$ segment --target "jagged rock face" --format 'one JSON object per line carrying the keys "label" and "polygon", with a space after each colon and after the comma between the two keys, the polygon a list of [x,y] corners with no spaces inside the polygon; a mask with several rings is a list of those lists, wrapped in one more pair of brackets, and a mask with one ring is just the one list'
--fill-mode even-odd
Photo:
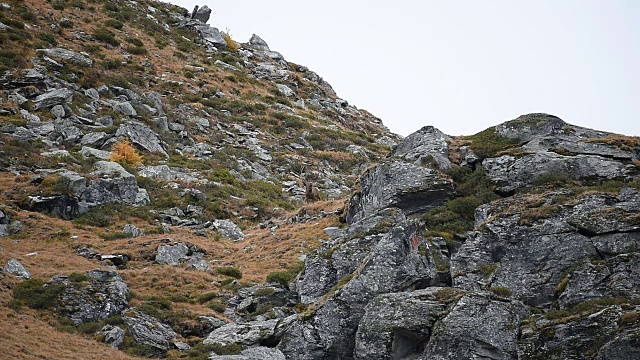
{"label": "jagged rock face", "polygon": [[210,269],[209,264],[203,259],[204,251],[196,246],[191,245],[187,247],[187,244],[181,242],[171,245],[167,244],[161,245],[158,247],[155,261],[159,264],[177,266],[183,264],[187,265],[189,268],[193,268],[198,270],[207,271]]}
{"label": "jagged rock face", "polygon": [[429,288],[408,293],[396,293],[381,295],[370,302],[358,329],[354,359],[465,359],[484,358],[509,360],[517,358],[518,323],[529,314],[526,306],[518,301],[507,301],[488,293],[469,293],[449,288]]}
{"label": "jagged rock face", "polygon": [[95,170],[91,173],[99,178],[99,180],[92,180],[90,185],[87,190],[83,192],[81,199],[85,202],[94,206],[115,201],[122,201],[126,203],[134,205],[148,203],[149,199],[148,195],[145,190],[138,187],[136,177],[125,170],[122,166],[117,163],[108,161],[99,161],[95,163]]}
{"label": "jagged rock face", "polygon": [[117,348],[121,345],[124,340],[125,335],[125,331],[121,328],[117,326],[107,325],[101,329],[104,336],[104,342],[108,344],[113,348]]}
{"label": "jagged rock face", "polygon": [[[588,300],[605,297],[637,297],[638,279],[632,265],[638,260],[630,259],[623,255],[638,248],[638,231],[640,225],[636,224],[640,204],[637,190],[626,189],[618,197],[598,195],[589,196],[572,205],[566,205],[561,208],[546,208],[558,212],[532,224],[526,222],[526,213],[501,213],[498,209],[513,206],[520,201],[521,197],[506,199],[482,210],[483,218],[491,218],[484,225],[488,231],[476,233],[469,237],[451,259],[454,286],[470,290],[483,286],[506,287],[513,291],[513,296],[531,305],[550,305],[554,298],[555,289],[567,273],[571,275],[569,291],[561,297],[560,303],[562,308],[569,308],[578,303]],[[590,260],[604,261],[610,266],[588,265]],[[482,268],[495,270],[487,274]]]}
{"label": "jagged rock face", "polygon": [[[638,328],[627,324],[636,316],[632,299],[637,299],[639,286],[640,192],[625,187],[616,194],[582,192],[557,185],[531,193],[526,192],[542,175],[564,172],[569,180],[600,181],[608,179],[628,180],[638,174],[632,162],[636,150],[621,150],[602,141],[608,134],[570,126],[557,118],[542,114],[533,114],[496,127],[495,132],[505,137],[519,139],[513,148],[530,154],[524,155],[478,158],[467,146],[463,161],[469,166],[483,165],[488,177],[498,182],[505,198],[476,208],[476,231],[457,235],[458,243],[436,236],[422,237],[419,232],[426,230],[405,217],[420,214],[457,195],[447,175],[418,165],[429,159],[429,165],[445,169],[450,139],[435,129],[427,127],[408,137],[395,148],[390,158],[365,173],[361,180],[361,191],[351,197],[347,215],[348,228],[332,231],[332,237],[307,257],[304,271],[295,285],[302,303],[310,304],[308,313],[289,327],[277,348],[289,359],[463,359],[480,358],[503,359],[545,359],[560,353],[560,358],[605,358],[611,354],[636,353],[637,347],[632,340]],[[567,317],[549,321],[540,315],[531,316],[529,306],[553,319],[552,307],[557,306]],[[421,194],[439,185],[448,184],[440,197],[423,199]],[[418,254],[424,255],[424,268],[410,258],[412,246],[406,244],[418,244]],[[553,152],[557,145],[578,153],[563,155]],[[406,263],[417,272],[400,274]],[[444,288],[424,288],[429,286],[453,286]]]}
{"label": "jagged rock face", "polygon": [[280,320],[276,319],[263,321],[256,321],[245,324],[240,324],[234,323],[223,326],[215,330],[204,340],[204,344],[219,344],[224,346],[235,343],[239,343],[248,346],[259,344],[261,341],[265,341],[274,335],[276,331],[276,328]]}
{"label": "jagged rock face", "polygon": [[[533,360],[553,358],[569,359],[574,358],[621,359],[638,359],[637,355],[640,354],[640,346],[628,342],[630,337],[637,336],[638,331],[625,331],[619,328],[618,321],[624,312],[619,306],[613,306],[605,309],[587,317],[583,317],[571,319],[567,322],[553,321],[542,319],[534,320],[539,328],[539,333],[532,332],[528,327],[520,338],[519,349],[520,359]],[[613,353],[621,354],[621,347],[625,353],[620,357],[603,357]]]}
{"label": "jagged rock face", "polygon": [[51,216],[59,217],[63,219],[68,220],[76,218],[86,211],[88,209],[79,203],[77,199],[64,195],[61,196],[44,197],[34,196],[30,196],[29,201],[28,208],[32,211],[42,212]]}
{"label": "jagged rock face", "polygon": [[430,288],[411,292],[386,294],[378,296],[367,305],[364,315],[359,325],[356,340],[354,359],[397,359],[406,358],[412,355],[417,355],[425,346],[432,333],[433,325],[447,308],[446,304],[437,301],[435,294],[445,288]]}
{"label": "jagged rock face", "polygon": [[118,273],[114,271],[94,270],[85,273],[88,279],[88,284],[72,284],[67,277],[63,276],[54,277],[51,282],[66,284],[65,292],[61,295],[60,304],[57,311],[60,315],[70,318],[76,325],[89,322],[97,322],[116,315],[121,315],[124,310],[128,308],[128,301],[127,297],[129,292],[128,288]]}
{"label": "jagged rock face", "polygon": [[[438,280],[435,262],[429,250],[429,245],[419,231],[417,224],[410,220],[404,220],[397,223],[387,223],[381,228],[371,230],[379,234],[369,236],[349,238],[343,243],[336,246],[330,254],[323,256],[330,257],[328,276],[333,279],[327,283],[334,286],[316,305],[320,306],[310,321],[315,333],[311,338],[312,344],[302,342],[295,326],[287,332],[279,347],[288,358],[295,359],[307,358],[303,354],[310,349],[323,348],[325,358],[340,359],[348,358],[353,354],[355,343],[355,333],[369,301],[379,294],[423,288]],[[322,273],[328,269],[312,264],[305,269],[305,278],[322,279]],[[314,295],[321,294],[324,290],[312,285],[313,293],[307,289],[311,281],[302,280],[299,286],[301,294],[306,293],[313,301]],[[355,249],[361,249],[354,253],[353,259],[343,264],[340,259],[348,256]],[[342,270],[353,269],[340,278],[336,277],[337,272],[335,268]]]}
{"label": "jagged rock face", "polygon": [[62,48],[52,48],[48,49],[39,49],[38,52],[41,52],[47,55],[47,56],[66,61],[79,65],[88,66],[92,66],[94,62],[90,58],[74,51]]}
{"label": "jagged rock face", "polygon": [[168,155],[162,146],[160,140],[155,132],[145,125],[134,121],[121,125],[116,133],[116,137],[124,137],[130,139],[132,143],[150,152],[161,154],[168,158]]}
{"label": "jagged rock face", "polygon": [[434,328],[434,333],[420,359],[438,359],[438,360],[484,358],[507,360],[517,358],[517,349],[518,325],[529,313],[525,305],[518,302],[506,302],[501,299],[493,299],[486,295],[473,295],[465,295],[452,307],[450,311]]}
{"label": "jagged rock face", "polygon": [[451,162],[449,158],[448,142],[451,138],[432,126],[427,126],[414,133],[406,137],[401,143],[394,147],[389,156],[397,156],[402,158],[408,162],[412,162],[416,165],[425,165],[431,162],[435,161],[435,167],[442,169],[447,169],[451,167]]}
{"label": "jagged rock face", "polygon": [[167,325],[150,316],[135,310],[129,310],[124,314],[123,319],[126,324],[127,324],[129,332],[137,342],[151,346],[161,351],[165,351],[171,349],[171,340],[177,337],[177,334]]}
{"label": "jagged rock face", "polygon": [[634,167],[620,162],[595,155],[587,155],[565,156],[550,152],[543,152],[517,158],[509,155],[487,159],[483,162],[488,176],[493,180],[501,183],[500,191],[507,193],[512,192],[516,189],[532,183],[543,176],[550,174],[566,174],[569,179],[580,179],[590,177],[595,177],[609,179],[623,178],[631,172]]}
{"label": "jagged rock face", "polygon": [[451,197],[454,192],[453,184],[447,177],[432,169],[391,159],[369,170],[360,179],[360,192],[353,195],[349,202],[347,217],[347,222],[352,223],[372,214],[381,209],[392,207],[401,209],[408,215],[424,212],[440,204]]}

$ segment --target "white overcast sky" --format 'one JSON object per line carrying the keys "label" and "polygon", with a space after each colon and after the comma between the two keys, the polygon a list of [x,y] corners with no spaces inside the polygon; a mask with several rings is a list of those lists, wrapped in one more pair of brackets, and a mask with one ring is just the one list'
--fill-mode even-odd
{"label": "white overcast sky", "polygon": [[190,10],[196,5],[208,5],[213,11],[209,24],[222,30],[229,29],[235,40],[246,43],[253,32],[262,37],[273,50],[281,52],[287,60],[307,66],[329,81],[341,98],[380,117],[391,130],[402,135],[407,135],[426,125],[432,125],[451,135],[468,135],[526,113],[544,112],[556,115],[572,124],[630,135],[640,135],[640,0],[538,0],[524,1],[502,0],[432,1],[404,0],[386,1],[334,0],[314,1],[276,0],[217,1],[209,0],[169,0]]}

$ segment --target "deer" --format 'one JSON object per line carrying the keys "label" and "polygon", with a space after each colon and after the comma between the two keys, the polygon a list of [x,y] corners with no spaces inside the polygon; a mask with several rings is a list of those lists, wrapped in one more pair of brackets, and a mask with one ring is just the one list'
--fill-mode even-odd
{"label": "deer", "polygon": [[305,190],[306,202],[309,203],[314,202],[320,200],[319,192],[318,188],[313,186],[313,182],[309,181],[305,179],[306,180],[303,180],[305,186]]}
{"label": "deer", "polygon": [[306,203],[311,203],[320,200],[319,189],[313,185],[313,181],[309,180],[306,174],[306,165],[302,165],[301,170],[299,176],[296,174],[299,180],[301,180],[305,188],[305,193]]}

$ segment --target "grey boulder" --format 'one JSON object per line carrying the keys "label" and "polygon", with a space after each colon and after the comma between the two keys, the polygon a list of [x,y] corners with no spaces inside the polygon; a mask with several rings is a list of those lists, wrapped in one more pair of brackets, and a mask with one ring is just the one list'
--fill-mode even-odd
{"label": "grey boulder", "polygon": [[16,276],[21,279],[25,280],[31,278],[31,275],[18,260],[14,259],[10,259],[7,264],[4,268],[4,271],[11,274]]}
{"label": "grey boulder", "polygon": [[59,89],[53,89],[41,95],[37,96],[34,100],[34,110],[45,109],[49,109],[57,105],[62,105],[68,102],[71,102],[73,97],[73,91],[65,88],[61,88]]}
{"label": "grey boulder", "polygon": [[85,284],[77,284],[72,286],[67,276],[56,276],[50,281],[53,283],[61,283],[67,285],[64,292],[61,296],[58,308],[57,313],[72,320],[76,325],[91,322],[97,322],[113,316],[121,315],[124,310],[128,308],[128,299],[129,290],[126,284],[117,272],[113,271],[97,270],[93,270],[85,273],[89,282]]}
{"label": "grey boulder", "polygon": [[121,328],[117,326],[107,325],[100,329],[104,337],[104,342],[109,345],[113,348],[117,348],[121,345],[124,340],[125,335],[125,331]]}
{"label": "grey boulder", "polygon": [[162,351],[170,350],[171,346],[171,340],[177,337],[177,334],[167,325],[148,315],[136,310],[128,310],[123,317],[123,319],[128,327],[129,333],[132,335],[136,342],[148,345]]}
{"label": "grey boulder", "polygon": [[286,360],[284,354],[277,349],[260,346],[258,347],[254,347],[243,350],[240,354],[236,355],[213,355],[208,359],[213,360]]}
{"label": "grey boulder", "polygon": [[126,224],[123,228],[122,232],[132,237],[136,237],[143,236],[145,235],[144,231],[132,224]]}
{"label": "grey boulder", "polygon": [[390,156],[398,156],[409,162],[419,165],[427,165],[434,166],[440,169],[447,169],[451,167],[451,162],[449,159],[449,146],[448,142],[451,138],[432,126],[426,126],[418,131],[408,136],[391,151]]}
{"label": "grey boulder", "polygon": [[251,49],[263,51],[270,51],[270,49],[267,43],[261,38],[257,35],[253,34],[250,39],[249,42],[249,46]]}
{"label": "grey boulder", "polygon": [[217,344],[225,346],[230,344],[237,343],[247,346],[255,345],[266,340],[275,334],[277,326],[280,320],[276,319],[261,321],[255,321],[241,324],[235,323],[227,324],[215,330],[204,340],[204,344]]}
{"label": "grey boulder", "polygon": [[231,239],[237,241],[244,240],[245,236],[240,228],[234,223],[230,220],[227,219],[223,220],[214,220],[212,225],[221,236],[225,238]]}
{"label": "grey boulder", "polygon": [[203,23],[207,23],[210,17],[212,10],[206,5],[205,5],[201,7],[196,6],[193,11],[191,17],[192,19],[197,20]]}
{"label": "grey boulder", "polygon": [[121,138],[128,138],[133,144],[138,146],[141,148],[153,153],[159,153],[168,158],[169,156],[161,144],[161,142],[156,133],[152,131],[149,127],[139,122],[133,121],[121,125],[116,133],[116,137]]}
{"label": "grey boulder", "polygon": [[93,66],[93,61],[88,57],[84,55],[71,50],[66,49],[62,48],[51,48],[49,49],[39,49],[38,52],[41,52],[50,57],[61,59],[78,65],[89,66]]}

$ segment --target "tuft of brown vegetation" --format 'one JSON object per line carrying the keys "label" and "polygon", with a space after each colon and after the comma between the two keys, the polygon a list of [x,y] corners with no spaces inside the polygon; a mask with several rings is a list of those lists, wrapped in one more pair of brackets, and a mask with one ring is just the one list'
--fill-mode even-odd
{"label": "tuft of brown vegetation", "polygon": [[616,134],[611,134],[603,138],[590,138],[582,140],[583,142],[592,143],[600,143],[610,145],[616,148],[626,151],[631,151],[635,148],[640,148],[640,137],[620,135]]}
{"label": "tuft of brown vegetation", "polygon": [[227,44],[228,50],[232,52],[235,52],[239,50],[239,46],[232,38],[230,34],[230,31],[227,29],[228,30],[223,33],[223,37],[225,41]]}
{"label": "tuft of brown vegetation", "polygon": [[142,162],[142,157],[132,145],[128,139],[124,139],[116,143],[112,146],[112,150],[111,154],[108,159],[109,161],[113,161],[129,167],[135,167],[139,166]]}

